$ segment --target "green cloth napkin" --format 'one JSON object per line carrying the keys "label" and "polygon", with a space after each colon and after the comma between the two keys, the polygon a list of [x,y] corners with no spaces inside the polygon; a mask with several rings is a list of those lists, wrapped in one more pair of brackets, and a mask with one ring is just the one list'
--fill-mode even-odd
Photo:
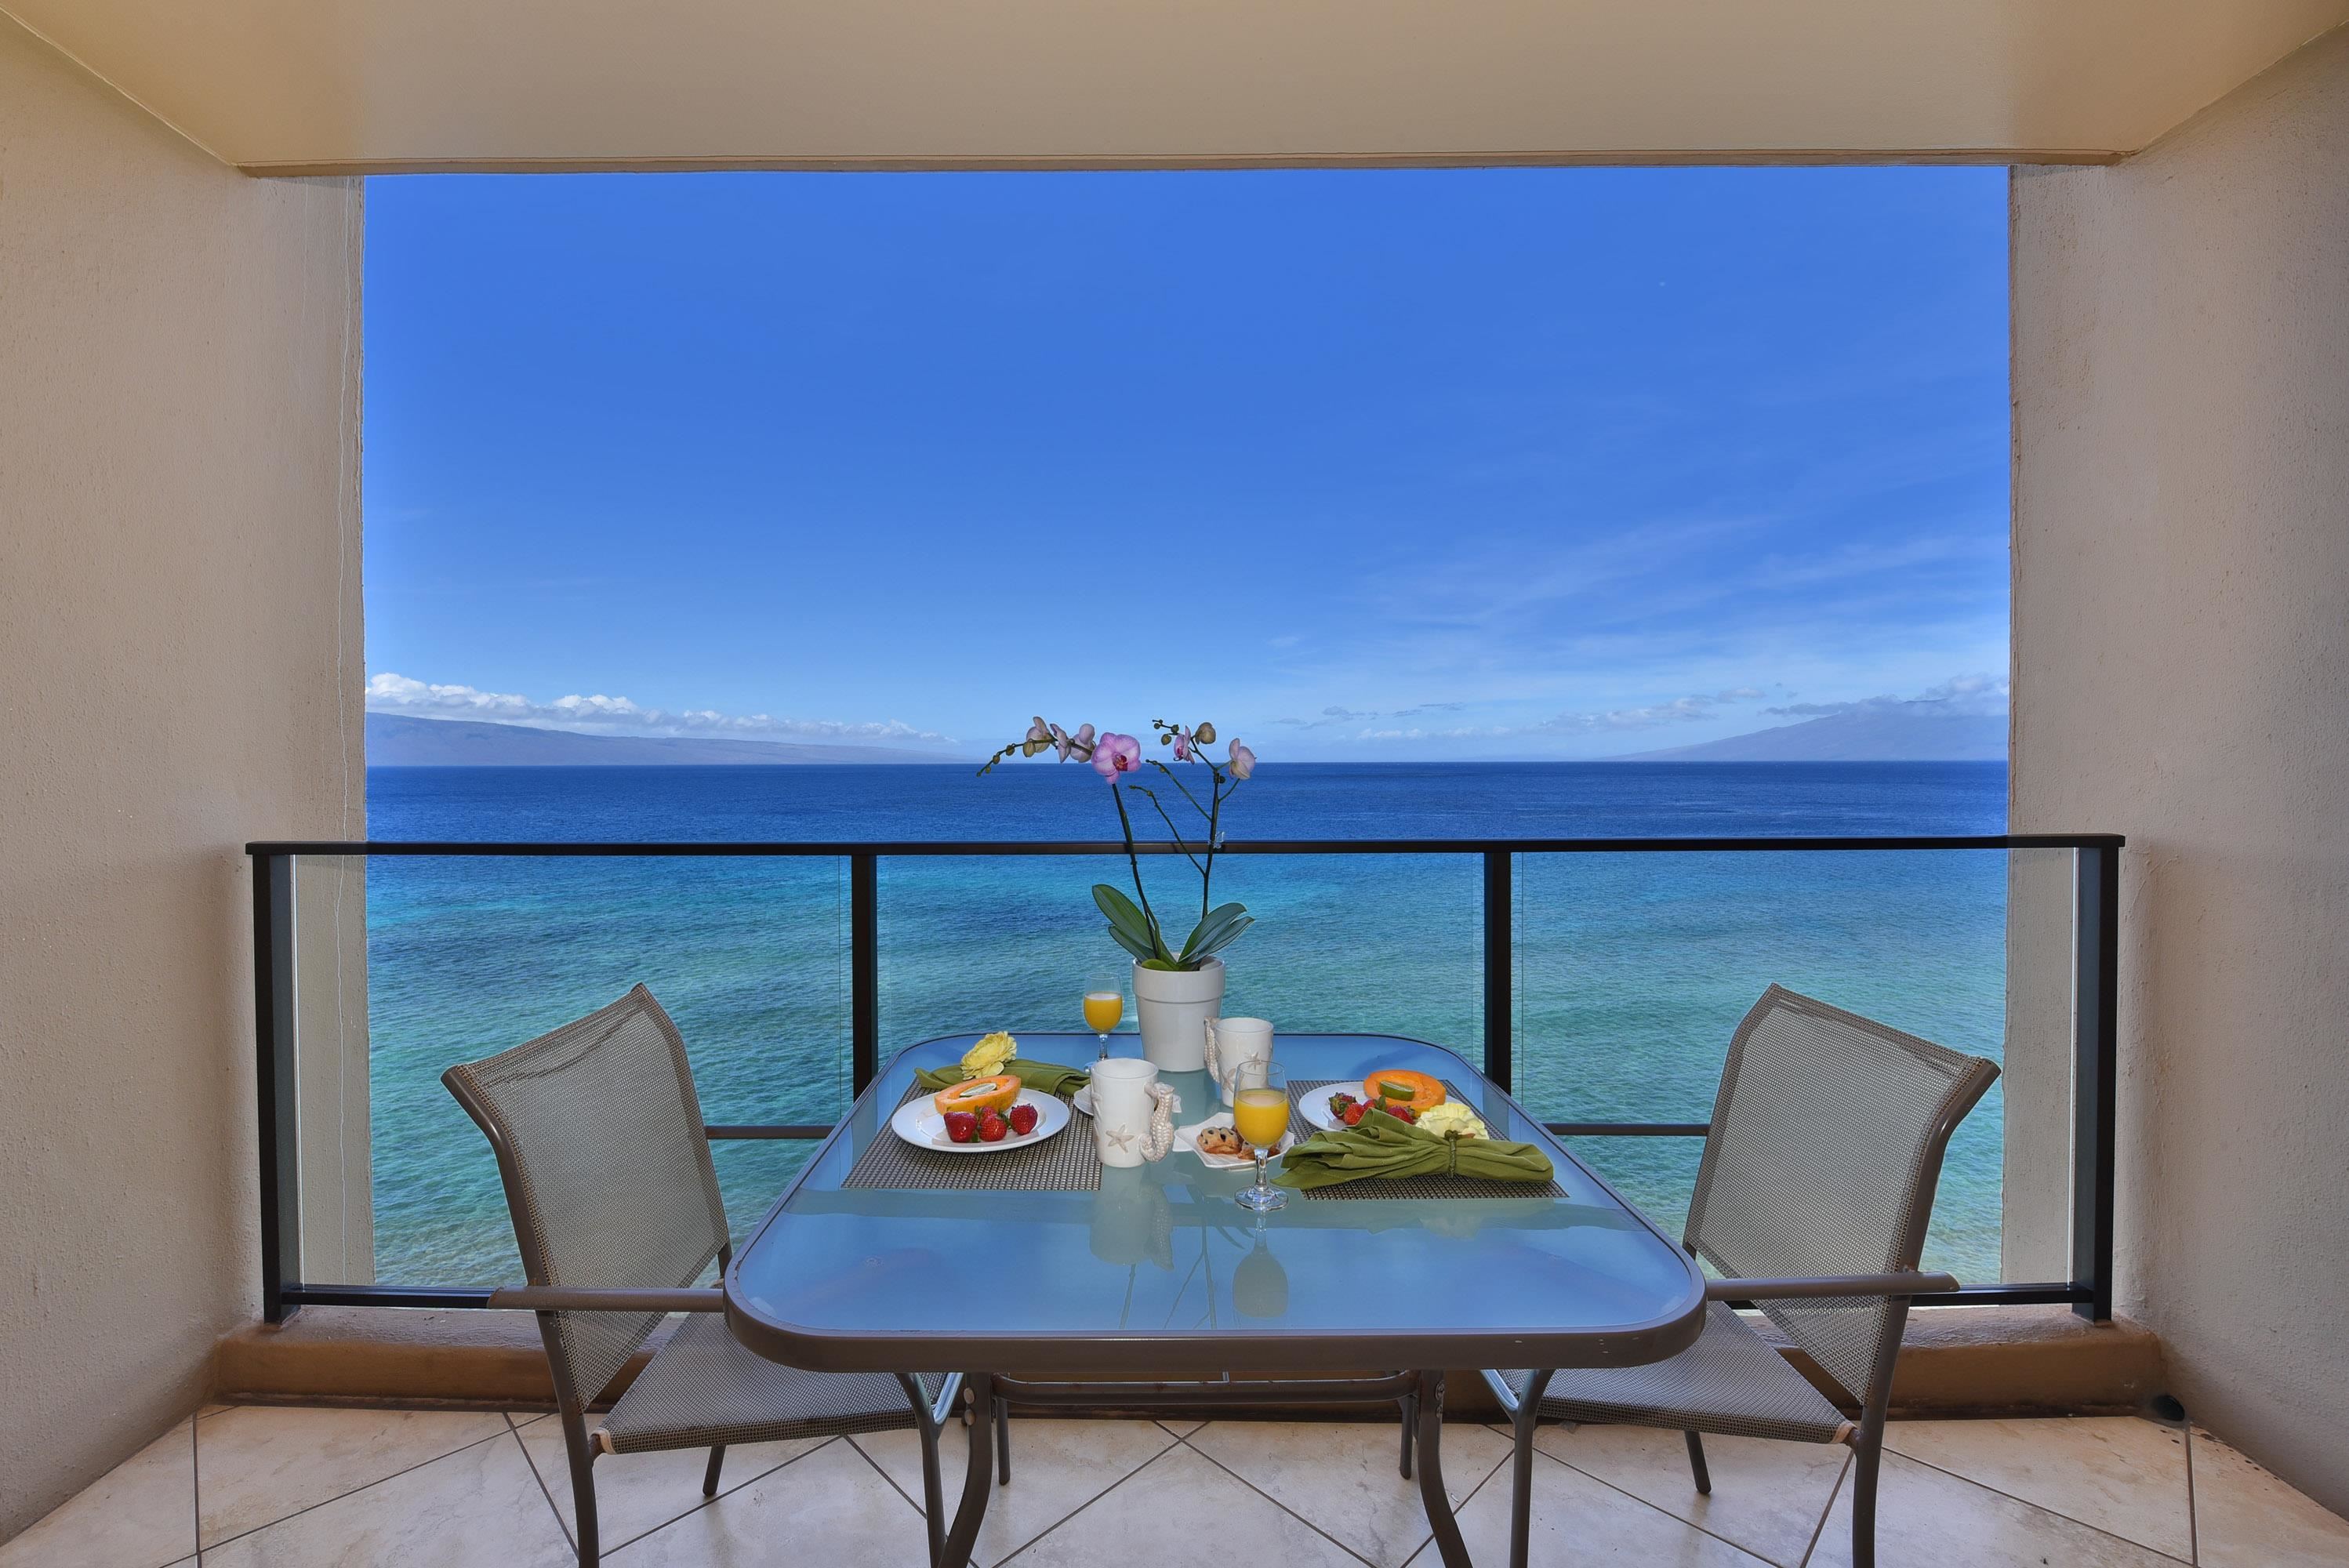
{"label": "green cloth napkin", "polygon": [[[1065,1098],[1089,1083],[1089,1073],[1078,1068],[1025,1058],[1013,1058],[1007,1063],[1003,1070],[1019,1077],[1025,1088]],[[915,1076],[921,1087],[934,1093],[950,1088],[971,1077],[957,1062],[937,1069],[917,1070]]]}
{"label": "green cloth napkin", "polygon": [[1534,1144],[1471,1137],[1452,1137],[1422,1130],[1385,1112],[1367,1110],[1357,1125],[1318,1132],[1283,1153],[1275,1184],[1306,1191],[1367,1178],[1394,1179],[1450,1174],[1485,1180],[1533,1182],[1548,1181],[1554,1173],[1550,1160]]}

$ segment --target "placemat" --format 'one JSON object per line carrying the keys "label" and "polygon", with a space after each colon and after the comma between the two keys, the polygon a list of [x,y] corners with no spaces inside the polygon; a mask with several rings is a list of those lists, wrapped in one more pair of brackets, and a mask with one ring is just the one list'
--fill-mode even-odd
{"label": "placemat", "polygon": [[[991,1154],[950,1154],[908,1143],[884,1124],[858,1158],[843,1184],[843,1189],[889,1189],[1093,1191],[1099,1190],[1102,1167],[1091,1130],[1092,1118],[1070,1107],[1070,1124],[1051,1139],[1021,1149]],[[909,1088],[898,1107],[931,1094],[916,1083]]]}
{"label": "placemat", "polygon": [[[1567,1195],[1554,1180],[1546,1183],[1432,1175],[1392,1180],[1373,1177],[1304,1191],[1301,1195],[1308,1200],[1378,1199],[1485,1199],[1489,1198],[1561,1199]],[[1301,1141],[1319,1130],[1306,1119],[1298,1104],[1304,1095],[1349,1080],[1311,1080],[1289,1085],[1292,1106],[1291,1126]],[[1447,1079],[1444,1083],[1447,1098],[1475,1106],[1478,1102]]]}

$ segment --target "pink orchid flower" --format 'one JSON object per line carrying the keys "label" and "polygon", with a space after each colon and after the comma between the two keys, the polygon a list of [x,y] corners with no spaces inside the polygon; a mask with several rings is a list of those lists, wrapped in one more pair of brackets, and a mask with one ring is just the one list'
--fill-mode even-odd
{"label": "pink orchid flower", "polygon": [[1191,759],[1194,742],[1190,730],[1178,728],[1173,733],[1173,752],[1177,760],[1187,761]]}
{"label": "pink orchid flower", "polygon": [[1094,748],[1092,759],[1092,766],[1103,778],[1113,781],[1119,775],[1138,770],[1141,765],[1141,749],[1139,741],[1133,737],[1114,732],[1102,732]]}
{"label": "pink orchid flower", "polygon": [[1253,750],[1236,738],[1230,742],[1228,752],[1228,765],[1234,779],[1245,780],[1251,777],[1257,759]]}

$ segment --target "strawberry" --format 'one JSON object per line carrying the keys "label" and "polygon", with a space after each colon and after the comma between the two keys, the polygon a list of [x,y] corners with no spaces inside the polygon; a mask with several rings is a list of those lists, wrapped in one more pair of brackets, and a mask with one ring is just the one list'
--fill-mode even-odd
{"label": "strawberry", "polygon": [[1016,1135],[1024,1137],[1033,1130],[1038,1122],[1038,1111],[1033,1105],[1021,1103],[1013,1105],[1009,1110],[1007,1118],[1011,1132]]}
{"label": "strawberry", "polygon": [[1349,1126],[1358,1126],[1368,1107],[1359,1102],[1355,1102],[1349,1105],[1340,1113],[1344,1123]]}
{"label": "strawberry", "polygon": [[979,1141],[986,1142],[1000,1141],[1006,1137],[1008,1130],[1007,1124],[1000,1114],[990,1109],[978,1121],[977,1135]]}
{"label": "strawberry", "polygon": [[964,1111],[952,1111],[945,1114],[944,1119],[946,1131],[950,1142],[969,1143],[978,1138],[978,1119],[974,1113]]}
{"label": "strawberry", "polygon": [[1417,1111],[1408,1103],[1398,1102],[1387,1107],[1389,1113],[1407,1123],[1415,1123],[1417,1119]]}

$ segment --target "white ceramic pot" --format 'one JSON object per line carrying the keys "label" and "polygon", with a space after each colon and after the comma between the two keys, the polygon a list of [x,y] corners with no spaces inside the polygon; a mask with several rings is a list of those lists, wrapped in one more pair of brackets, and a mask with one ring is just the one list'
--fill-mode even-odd
{"label": "white ceramic pot", "polygon": [[1197,971],[1174,971],[1147,968],[1137,961],[1133,967],[1133,980],[1144,1057],[1165,1072],[1187,1072],[1204,1069],[1206,1058],[1205,1020],[1220,1014],[1226,975],[1222,961],[1212,957]]}

